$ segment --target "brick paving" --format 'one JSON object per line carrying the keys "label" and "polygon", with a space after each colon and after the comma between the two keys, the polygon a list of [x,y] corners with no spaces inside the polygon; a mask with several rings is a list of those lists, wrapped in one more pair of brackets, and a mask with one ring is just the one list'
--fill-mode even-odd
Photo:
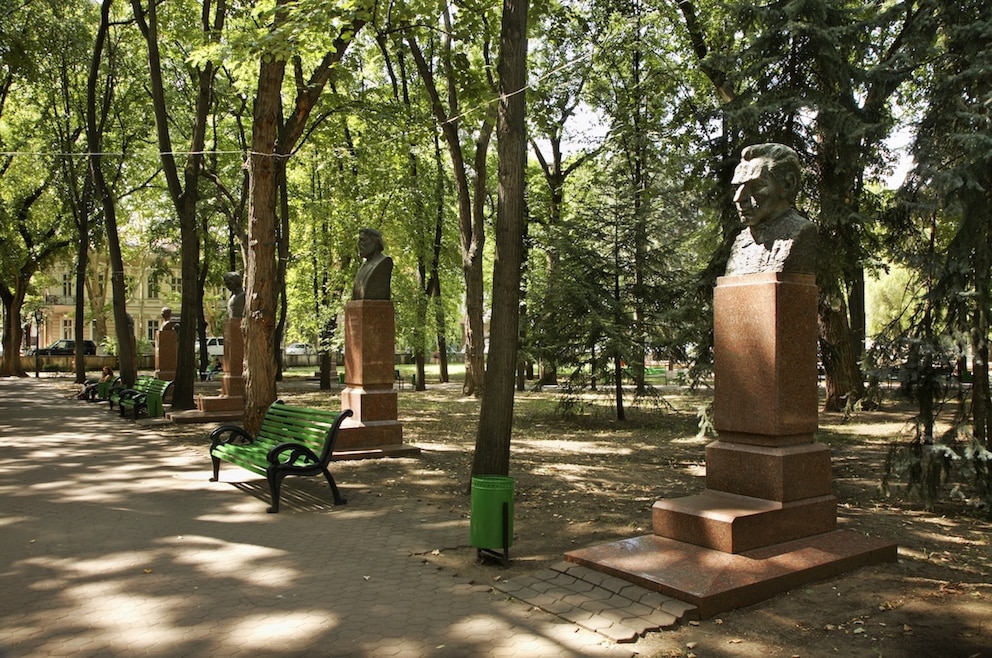
{"label": "brick paving", "polygon": [[555,615],[587,630],[595,632],[617,643],[630,643],[650,632],[674,628],[684,621],[698,619],[698,611],[694,606],[633,584],[627,581],[568,562],[562,562],[537,573],[512,577],[495,583],[494,588],[544,611]]}
{"label": "brick paving", "polygon": [[260,500],[268,500],[264,481],[225,463],[221,483],[210,483],[206,452],[170,443],[167,424],[130,424],[98,406],[67,399],[47,380],[0,378],[0,529],[0,654],[5,658],[48,656],[374,656],[378,657],[463,656],[641,656],[634,639],[693,617],[692,607],[564,561],[547,570],[480,586],[430,564],[422,556],[434,547],[465,544],[468,523],[426,503],[378,496],[342,485],[350,504],[335,508],[324,498],[287,482],[281,514],[267,515]]}

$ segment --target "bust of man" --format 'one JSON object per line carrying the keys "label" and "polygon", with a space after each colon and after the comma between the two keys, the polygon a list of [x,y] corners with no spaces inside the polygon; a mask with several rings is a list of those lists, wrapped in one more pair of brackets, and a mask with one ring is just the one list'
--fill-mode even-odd
{"label": "bust of man", "polygon": [[381,300],[389,300],[391,296],[391,274],[393,266],[392,259],[383,254],[384,245],[381,233],[375,229],[364,228],[359,231],[358,248],[359,252],[364,261],[357,271],[353,287],[352,300],[370,299]]}
{"label": "bust of man", "polygon": [[245,295],[242,284],[242,278],[240,274],[232,271],[224,274],[223,279],[225,285],[231,292],[227,305],[228,315],[229,319],[239,319],[243,317],[245,302]]}
{"label": "bust of man", "polygon": [[794,150],[781,144],[769,143],[749,146],[743,150],[740,163],[735,170],[732,182],[736,187],[734,202],[743,226],[732,247],[726,268],[726,275],[738,275],[769,272],[806,273],[815,274],[817,249],[817,233],[815,225],[796,211],[794,206],[800,183],[801,167],[798,156]]}
{"label": "bust of man", "polygon": [[178,330],[178,318],[174,317],[172,309],[170,307],[166,306],[161,309],[162,322],[160,326],[160,331],[174,331]]}

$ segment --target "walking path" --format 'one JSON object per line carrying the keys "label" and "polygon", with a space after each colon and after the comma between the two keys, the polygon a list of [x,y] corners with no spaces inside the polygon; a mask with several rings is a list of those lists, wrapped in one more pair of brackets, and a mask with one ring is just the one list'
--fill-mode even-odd
{"label": "walking path", "polygon": [[677,618],[694,614],[689,607],[568,564],[537,574],[520,574],[499,583],[472,584],[420,559],[435,546],[464,544],[468,523],[415,501],[351,495],[352,503],[334,509],[286,485],[283,512],[267,515],[257,496],[267,497],[264,482],[227,464],[220,483],[210,483],[207,454],[169,441],[169,425],[128,423],[100,406],[72,400],[46,379],[0,379],[0,533],[0,654],[5,658],[49,656],[474,656],[636,656],[636,635],[677,623]]}

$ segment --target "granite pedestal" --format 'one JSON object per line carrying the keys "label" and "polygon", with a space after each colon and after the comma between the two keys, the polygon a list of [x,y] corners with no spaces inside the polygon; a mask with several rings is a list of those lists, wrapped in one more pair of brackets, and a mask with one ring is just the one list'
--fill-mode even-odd
{"label": "granite pedestal", "polygon": [[155,378],[166,381],[174,381],[177,364],[178,347],[177,349],[178,336],[177,332],[171,328],[159,330],[156,337],[155,356],[155,361],[156,367]]}
{"label": "granite pedestal", "polygon": [[813,275],[763,273],[719,278],[714,295],[714,426],[720,437],[706,447],[706,489],[701,494],[657,501],[652,508],[652,535],[568,553],[566,559],[625,578],[697,605],[704,616],[764,599],[796,585],[863,565],[896,559],[896,545],[836,530],[836,499],[832,492],[829,447],[814,443],[818,401],[816,359],[818,293]]}
{"label": "granite pedestal", "polygon": [[243,376],[244,344],[241,328],[241,318],[227,319],[224,324],[224,341],[223,374],[221,381],[221,396],[198,396],[197,401],[197,406],[200,411],[208,413],[213,412],[244,412],[244,396],[245,388]]}
{"label": "granite pedestal", "polygon": [[345,387],[341,393],[342,409],[351,409],[354,415],[345,421],[340,428],[335,450],[335,459],[357,458],[419,454],[419,449],[403,443],[402,425],[398,422],[397,393],[394,389],[395,317],[393,303],[389,300],[374,300],[364,299],[347,302],[345,312]]}

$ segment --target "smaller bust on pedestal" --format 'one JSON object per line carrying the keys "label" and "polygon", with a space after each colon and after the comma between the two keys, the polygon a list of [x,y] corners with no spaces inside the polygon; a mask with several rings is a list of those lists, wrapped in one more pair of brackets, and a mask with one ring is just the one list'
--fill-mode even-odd
{"label": "smaller bust on pedestal", "polygon": [[162,321],[159,328],[159,331],[178,331],[179,327],[179,318],[173,315],[173,311],[169,306],[164,306],[161,311]]}
{"label": "smaller bust on pedestal", "polygon": [[737,186],[734,202],[744,228],[735,239],[726,268],[726,275],[738,275],[773,272],[816,274],[817,233],[815,225],[796,211],[794,207],[800,184],[801,168],[798,156],[794,150],[781,144],[769,143],[749,146],[743,150],[740,163],[735,170],[732,183]]}
{"label": "smaller bust on pedestal", "polygon": [[235,271],[224,273],[223,280],[225,285],[231,292],[227,306],[228,315],[229,319],[239,319],[243,317],[245,302],[245,293],[243,288],[241,275]]}
{"label": "smaller bust on pedestal", "polygon": [[358,248],[360,255],[365,260],[357,271],[353,287],[352,300],[389,300],[391,296],[391,276],[393,265],[392,259],[382,253],[384,249],[384,245],[381,233],[375,229],[364,228],[359,231]]}

